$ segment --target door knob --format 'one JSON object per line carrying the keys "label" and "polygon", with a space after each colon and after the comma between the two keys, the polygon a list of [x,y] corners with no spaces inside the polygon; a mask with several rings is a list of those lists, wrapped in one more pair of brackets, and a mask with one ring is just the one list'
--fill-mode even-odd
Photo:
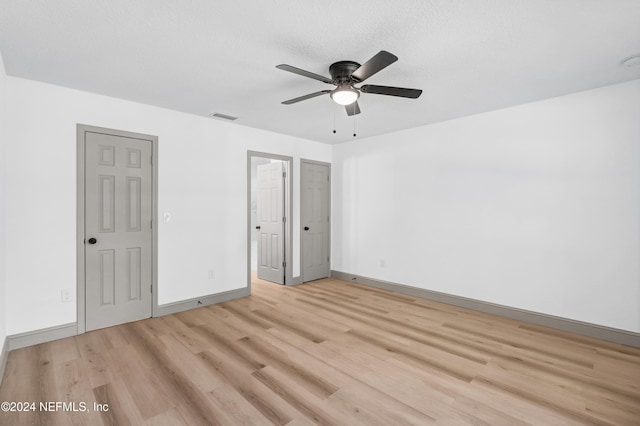
{"label": "door knob", "polygon": [[258,230],[259,230],[262,228],[259,226],[254,227]]}
{"label": "door knob", "polygon": [[305,226],[304,229],[306,231],[308,231],[310,228],[307,226]]}
{"label": "door knob", "polygon": [[93,238],[89,238],[87,241],[88,243],[93,245],[94,244],[97,242],[97,239],[92,237]]}

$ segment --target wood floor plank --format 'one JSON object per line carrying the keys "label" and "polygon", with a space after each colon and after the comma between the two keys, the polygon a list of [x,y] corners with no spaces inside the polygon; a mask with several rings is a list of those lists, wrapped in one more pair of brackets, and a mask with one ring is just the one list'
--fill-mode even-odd
{"label": "wood floor plank", "polygon": [[102,418],[102,422],[106,425],[121,425],[126,426],[131,424],[129,418],[121,405],[116,389],[111,383],[110,383],[94,388],[93,392],[95,396],[96,402],[105,409],[96,410]]}
{"label": "wood floor plank", "polygon": [[414,424],[419,425],[434,424],[436,419],[370,386],[355,382],[342,388],[328,399],[326,405],[331,412],[343,419],[350,419],[349,424],[378,425],[382,426],[393,425]]}
{"label": "wood floor plank", "polygon": [[267,426],[272,424],[267,417],[260,415],[262,414],[233,387],[229,385],[223,385],[207,393],[207,395],[212,403],[221,412],[225,414],[225,422],[228,424],[244,424],[263,425]]}
{"label": "wood floor plank", "polygon": [[171,408],[147,420],[145,424],[149,426],[190,426],[186,419],[181,415],[179,410],[175,408]]}
{"label": "wood floor plank", "polygon": [[265,366],[263,365],[255,369],[251,368],[251,364],[244,362],[240,362],[235,358],[227,353],[221,352],[214,353],[209,351],[197,354],[213,372],[214,371],[224,378],[225,382],[236,390],[241,397],[243,398],[274,425],[282,425],[286,424],[298,414],[295,410],[251,375]]}
{"label": "wood floor plank", "polygon": [[[145,419],[140,411],[138,404],[129,391],[125,382],[122,377],[118,376],[113,382],[108,385],[112,388],[108,390],[117,396],[118,404],[113,409],[118,412],[113,415],[118,419],[125,417],[131,425],[145,424]],[[96,402],[101,403],[106,402],[97,396],[96,397]],[[165,413],[169,407],[165,406]],[[109,405],[109,411],[113,408]]]}
{"label": "wood floor plank", "polygon": [[[399,424],[538,425],[640,425],[640,349],[538,326],[344,281],[325,279],[290,288],[254,279],[251,297],[113,327],[10,352],[0,392],[0,401],[85,403],[92,411],[0,411],[0,425],[212,425],[254,424],[259,425],[394,425]],[[94,403],[110,407],[108,411],[93,411]]]}
{"label": "wood floor plank", "polygon": [[172,330],[170,334],[174,336],[178,340],[194,354],[202,351],[206,349],[208,345],[204,340],[199,337],[197,333],[195,333],[193,329],[189,327],[176,316],[172,315],[162,317],[162,318]]}
{"label": "wood floor plank", "polygon": [[253,376],[297,411],[306,416],[315,423],[323,426],[339,424],[338,418],[325,410],[322,406],[321,401],[299,384],[277,370],[268,366],[251,374]]}
{"label": "wood floor plank", "polygon": [[337,387],[320,376],[320,373],[316,374],[302,364],[297,363],[292,360],[289,351],[283,351],[264,340],[253,336],[241,339],[240,343],[245,350],[251,353],[268,366],[274,368],[287,375],[294,381],[299,383],[308,390],[320,398],[326,398],[336,391]]}
{"label": "wood floor plank", "polygon": [[199,357],[194,357],[192,352],[175,337],[172,335],[165,335],[160,337],[166,347],[166,355],[181,374],[191,383],[197,387],[200,391],[205,394],[215,388],[223,385],[224,383],[219,376],[211,372]]}

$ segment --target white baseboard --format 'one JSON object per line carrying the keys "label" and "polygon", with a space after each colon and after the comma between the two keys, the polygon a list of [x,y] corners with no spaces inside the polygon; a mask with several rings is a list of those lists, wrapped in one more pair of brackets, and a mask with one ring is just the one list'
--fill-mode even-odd
{"label": "white baseboard", "polygon": [[338,271],[331,271],[331,277],[342,280],[391,291],[407,295],[426,299],[503,317],[573,333],[635,347],[640,347],[640,334],[629,331],[579,321],[515,308],[429,290],[391,282],[384,281]]}
{"label": "white baseboard", "polygon": [[250,296],[250,288],[242,288],[224,292],[186,300],[178,302],[161,305],[154,309],[153,317],[155,317],[168,315],[196,308],[224,302],[244,297]]}

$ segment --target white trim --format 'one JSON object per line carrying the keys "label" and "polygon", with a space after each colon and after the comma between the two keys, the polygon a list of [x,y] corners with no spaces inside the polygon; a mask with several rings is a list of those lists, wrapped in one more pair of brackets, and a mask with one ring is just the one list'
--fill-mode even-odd
{"label": "white trim", "polygon": [[629,331],[613,328],[521,309],[491,303],[474,299],[458,296],[410,286],[361,276],[338,271],[331,271],[331,278],[343,280],[421,298],[508,318],[515,320],[552,328],[585,336],[636,347],[640,347],[640,334]]}

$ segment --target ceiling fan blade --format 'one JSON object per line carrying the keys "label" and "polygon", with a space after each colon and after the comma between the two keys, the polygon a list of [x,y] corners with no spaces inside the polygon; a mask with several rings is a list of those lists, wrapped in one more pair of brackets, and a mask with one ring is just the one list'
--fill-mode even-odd
{"label": "ceiling fan blade", "polygon": [[396,56],[386,51],[382,50],[353,72],[352,77],[358,81],[361,82],[365,80],[388,66],[398,60]]}
{"label": "ceiling fan blade", "polygon": [[356,115],[361,113],[361,111],[359,105],[357,101],[356,101],[351,104],[347,105],[345,105],[345,109],[347,113],[348,116],[351,116]]}
{"label": "ceiling fan blade", "polygon": [[284,101],[283,100],[282,104],[289,105],[295,103],[312,98],[325,94],[327,94],[331,92],[330,90],[324,90],[322,91],[321,91],[302,96]]}
{"label": "ceiling fan blade", "polygon": [[285,64],[281,64],[276,66],[276,68],[290,72],[300,75],[327,83],[331,84],[331,79],[318,74],[313,73],[305,70]]}
{"label": "ceiling fan blade", "polygon": [[416,99],[422,94],[422,90],[418,89],[414,89],[393,87],[388,86],[368,85],[363,85],[360,89],[363,93],[368,93],[386,95],[393,96]]}

